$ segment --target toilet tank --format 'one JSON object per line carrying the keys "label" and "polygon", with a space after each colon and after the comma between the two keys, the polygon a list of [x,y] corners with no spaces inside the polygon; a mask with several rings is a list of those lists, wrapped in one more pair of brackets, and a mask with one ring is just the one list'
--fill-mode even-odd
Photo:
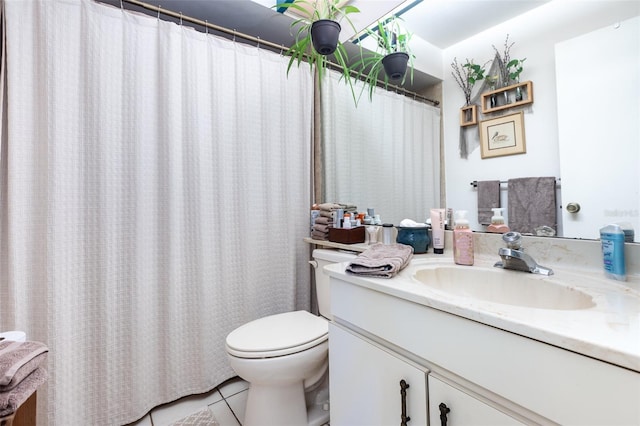
{"label": "toilet tank", "polygon": [[312,254],[314,261],[312,263],[315,268],[315,276],[316,290],[319,312],[322,316],[330,320],[332,319],[330,307],[330,276],[323,271],[324,266],[331,264],[351,261],[357,256],[355,253],[347,252],[334,249],[315,249]]}

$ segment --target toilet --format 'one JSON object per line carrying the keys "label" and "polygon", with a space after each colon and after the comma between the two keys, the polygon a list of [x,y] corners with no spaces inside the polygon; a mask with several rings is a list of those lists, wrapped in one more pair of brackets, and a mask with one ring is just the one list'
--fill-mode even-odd
{"label": "toilet", "polygon": [[349,261],[355,258],[355,254],[330,249],[317,249],[313,251],[313,259],[310,263],[315,267],[316,291],[320,317],[305,311],[288,312],[264,317],[238,327],[227,336],[226,349],[231,366],[238,375],[249,383],[244,426],[320,426],[329,423],[328,398],[328,321],[332,319],[329,304],[329,276],[323,272],[323,267],[329,264]]}

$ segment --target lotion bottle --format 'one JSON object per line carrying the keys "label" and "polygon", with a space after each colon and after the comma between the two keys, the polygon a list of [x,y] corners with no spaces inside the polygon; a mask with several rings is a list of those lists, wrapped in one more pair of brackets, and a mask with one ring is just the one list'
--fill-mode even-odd
{"label": "lotion bottle", "polygon": [[600,233],[603,257],[605,276],[608,278],[621,281],[626,281],[626,270],[624,248],[624,232],[618,224],[611,224],[600,229]]}
{"label": "lotion bottle", "polygon": [[491,220],[491,224],[487,228],[487,232],[494,233],[505,233],[510,231],[509,227],[505,223],[504,217],[502,215],[503,208],[492,208],[493,214]]}
{"label": "lotion bottle", "polygon": [[461,210],[456,212],[455,216],[455,227],[453,231],[454,260],[455,264],[472,266],[474,263],[474,241],[473,233],[470,228],[468,220],[466,217],[467,211]]}

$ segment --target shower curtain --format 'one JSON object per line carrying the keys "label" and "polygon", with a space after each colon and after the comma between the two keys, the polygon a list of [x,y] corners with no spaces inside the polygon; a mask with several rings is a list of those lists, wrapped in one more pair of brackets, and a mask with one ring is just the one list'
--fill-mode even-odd
{"label": "shower curtain", "polygon": [[193,29],[86,0],[3,0],[4,45],[0,174],[0,330],[25,329],[29,339],[45,342],[50,349],[48,363],[49,381],[39,392],[38,425],[118,425],[135,421],[155,406],[189,394],[205,392],[234,375],[226,360],[224,337],[237,326],[257,317],[309,307],[308,249],[302,240],[308,233],[313,82],[306,68],[286,73],[287,59],[278,54],[203,34]]}

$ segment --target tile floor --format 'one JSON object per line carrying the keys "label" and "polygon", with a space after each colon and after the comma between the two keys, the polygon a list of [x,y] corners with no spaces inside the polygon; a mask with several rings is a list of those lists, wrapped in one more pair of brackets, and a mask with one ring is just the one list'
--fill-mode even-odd
{"label": "tile floor", "polygon": [[248,387],[248,383],[240,378],[234,378],[227,381],[209,393],[189,396],[174,402],[157,407],[140,420],[127,426],[166,426],[191,414],[206,406],[210,409],[220,426],[241,426],[244,420],[244,410],[246,403]]}

